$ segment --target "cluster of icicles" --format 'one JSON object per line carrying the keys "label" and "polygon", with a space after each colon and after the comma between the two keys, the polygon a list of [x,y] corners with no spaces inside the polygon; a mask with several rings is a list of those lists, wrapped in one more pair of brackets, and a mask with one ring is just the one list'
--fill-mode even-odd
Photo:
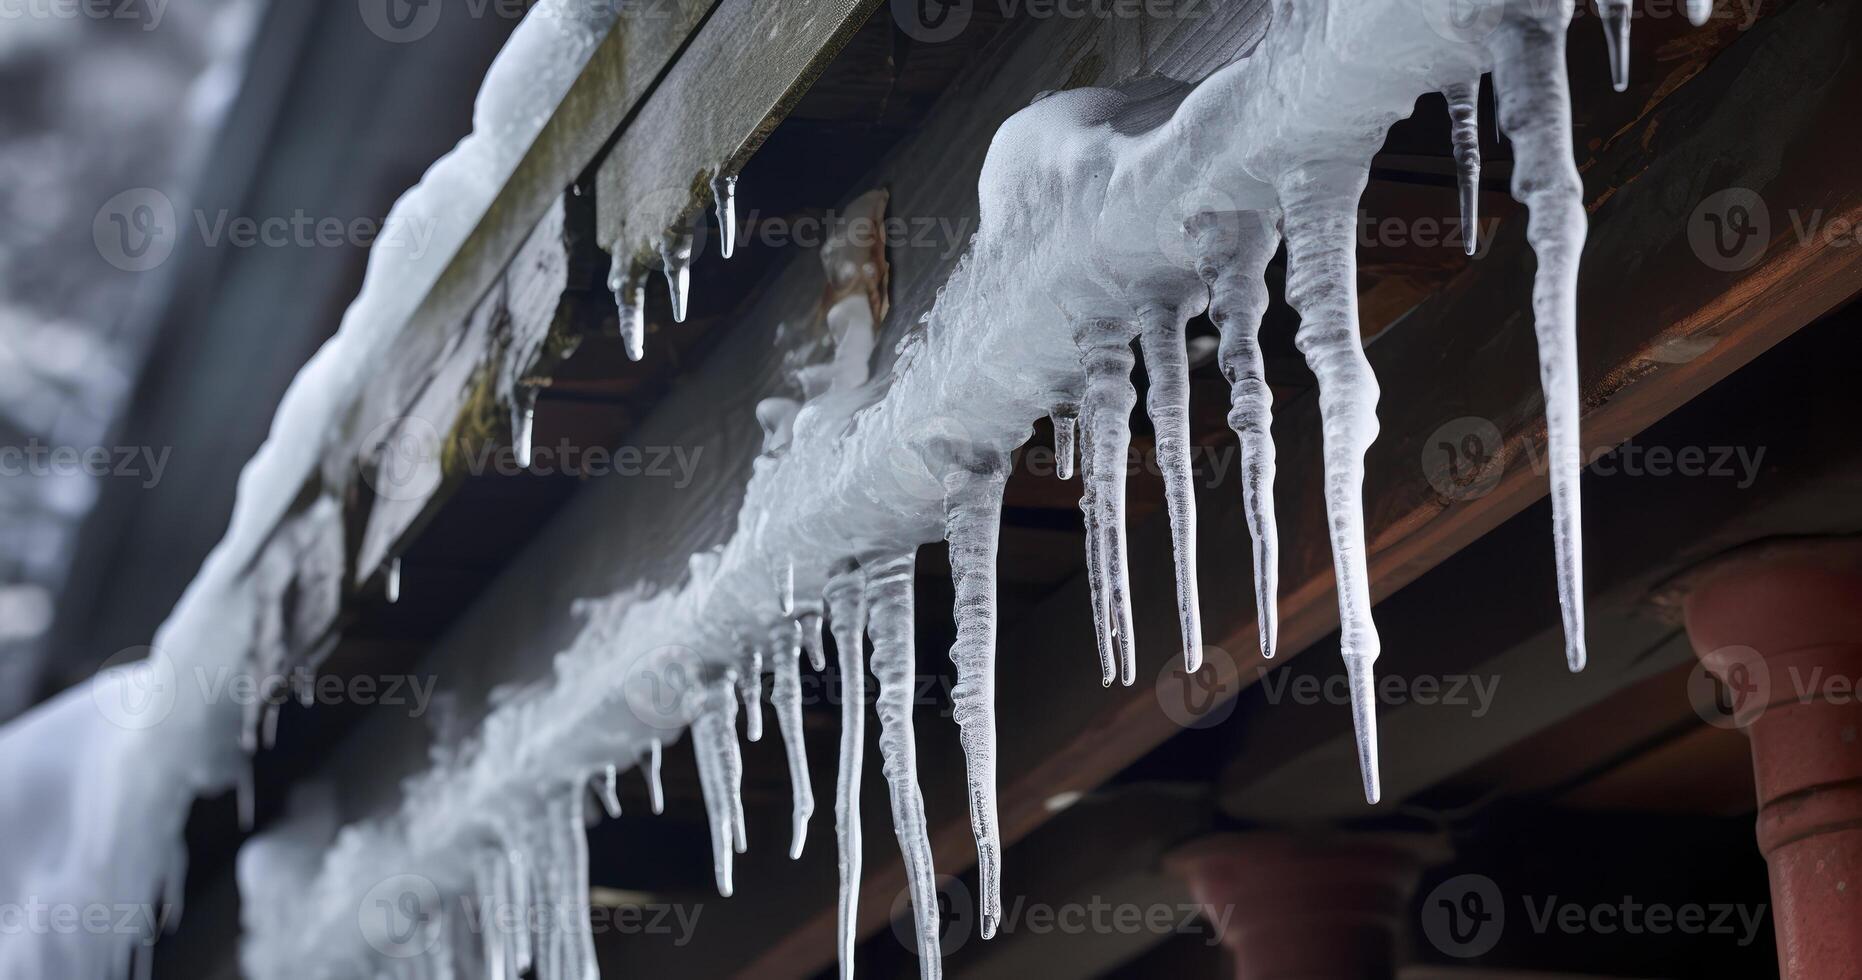
{"label": "cluster of icicles", "polygon": [[[825,669],[824,625],[838,649],[841,721],[835,812],[840,876],[838,956],[851,977],[862,866],[860,800],[866,671],[876,676],[882,769],[908,877],[922,976],[941,975],[932,859],[913,747],[913,577],[916,547],[940,536],[949,542],[955,589],[954,710],[966,756],[983,936],[1000,926],[1002,858],[995,790],[996,556],[1009,457],[1042,414],[1052,419],[1061,479],[1082,478],[1088,577],[1102,683],[1132,685],[1137,675],[1124,512],[1135,342],[1143,356],[1175,550],[1180,636],[1187,671],[1201,668],[1185,323],[1205,311],[1220,331],[1219,365],[1232,385],[1229,421],[1241,441],[1242,501],[1251,531],[1261,655],[1276,653],[1277,545],[1271,403],[1259,340],[1269,260],[1285,245],[1288,301],[1302,316],[1296,342],[1319,380],[1327,502],[1343,647],[1366,800],[1380,799],[1372,669],[1381,649],[1371,613],[1362,501],[1363,455],[1377,433],[1377,385],[1361,345],[1355,293],[1356,207],[1382,136],[1422,92],[1441,91],[1451,114],[1464,227],[1473,232],[1479,175],[1478,79],[1492,71],[1500,124],[1514,146],[1513,192],[1530,210],[1527,238],[1539,261],[1532,295],[1548,426],[1556,562],[1569,668],[1583,668],[1575,287],[1586,222],[1573,156],[1564,41],[1570,3],[1511,6],[1483,37],[1457,36],[1445,0],[1382,0],[1351,5],[1283,3],[1258,48],[1193,88],[1150,84],[1047,95],[1002,126],[983,171],[981,231],[922,324],[907,335],[882,396],[765,402],[766,444],[734,537],[707,567],[691,635],[709,650],[682,695],[709,820],[718,891],[732,894],[732,858],[747,848],[737,714],[750,741],[762,738],[765,671],[794,786],[791,856],[800,856],[815,805],[802,744],[800,661]],[[493,905],[587,907],[584,782],[550,797],[541,837],[513,825],[475,858],[464,886]],[[571,918],[546,931],[483,929],[485,975],[511,980],[534,968],[540,980],[583,980],[595,974],[592,936]],[[630,356],[642,356],[646,271],[617,258],[612,283]],[[686,314],[693,235],[671,235],[659,249],[678,320]],[[1626,83],[1628,3],[1602,4],[1616,86]],[[725,256],[734,251],[735,179],[714,184]],[[441,941],[411,975],[453,976],[459,945]],[[594,772],[595,797],[617,814],[614,766]],[[641,743],[659,812],[658,739]],[[1156,244],[1131,232],[1169,228]]]}

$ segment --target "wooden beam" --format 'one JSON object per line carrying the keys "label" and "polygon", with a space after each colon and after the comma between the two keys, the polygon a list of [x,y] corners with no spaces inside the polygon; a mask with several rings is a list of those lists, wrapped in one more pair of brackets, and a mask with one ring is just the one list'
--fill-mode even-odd
{"label": "wooden beam", "polygon": [[[1597,153],[1586,174],[1593,228],[1580,286],[1585,448],[1600,451],[1634,434],[1855,293],[1862,284],[1862,250],[1849,241],[1794,237],[1786,214],[1822,214],[1825,230],[1862,217],[1862,194],[1847,166],[1862,148],[1862,135],[1843,121],[1862,94],[1862,70],[1845,53],[1858,14],[1797,2],[1759,23]],[[1487,258],[1379,338],[1368,352],[1383,386],[1381,439],[1369,454],[1367,488],[1372,578],[1378,597],[1389,595],[1545,494],[1545,481],[1528,462],[1544,435],[1530,312],[1532,260],[1520,220],[1504,226]],[[1005,839],[1017,839],[1049,818],[1044,802],[1060,792],[1092,788],[1180,730],[1159,700],[1183,697],[1183,675],[1167,668],[1155,684],[1103,692],[1097,683],[1085,581],[1080,577],[1003,638],[998,697],[1002,707],[1001,816]],[[1283,553],[1282,647],[1289,654],[1315,644],[1336,628],[1336,603],[1319,482],[1320,429],[1315,398],[1277,407]],[[1232,656],[1213,660],[1214,677],[1197,680],[1231,696],[1256,676],[1255,632],[1246,561],[1204,562],[1205,634]],[[1690,237],[1699,203],[1728,185],[1751,189],[1776,214],[1767,250],[1751,268],[1722,272],[1705,265]],[[1436,488],[1455,484],[1427,450],[1441,425],[1465,416],[1489,420],[1501,433],[1499,482],[1484,496],[1455,500]],[[826,900],[810,916],[798,916],[741,976],[805,976],[831,961],[835,912]],[[1202,555],[1245,555],[1248,537],[1233,493],[1203,496]],[[921,171],[968,195],[965,143],[933,125],[913,145]],[[1140,587],[1136,601],[1141,650],[1169,650],[1176,623],[1170,589]],[[1165,584],[1171,579],[1168,528],[1155,518],[1133,534],[1133,581]],[[967,817],[958,809],[932,827],[941,872],[972,861]],[[897,311],[910,323],[931,299],[906,259],[898,263]],[[959,765],[924,763],[926,800],[962,795]],[[900,865],[882,857],[869,862],[865,894],[891,896],[904,884]],[[912,209],[920,200],[901,182],[894,195],[904,213],[969,213]],[[883,927],[891,909],[864,904],[862,929]],[[1355,785],[1355,773],[1342,765],[1335,778]]]}
{"label": "wooden beam", "polygon": [[780,4],[754,0],[724,0],[604,159],[596,179],[601,243],[613,254],[630,256],[646,267],[657,262],[659,245],[669,230],[681,227],[712,200],[711,180],[720,174],[735,176],[881,0],[786,0]]}

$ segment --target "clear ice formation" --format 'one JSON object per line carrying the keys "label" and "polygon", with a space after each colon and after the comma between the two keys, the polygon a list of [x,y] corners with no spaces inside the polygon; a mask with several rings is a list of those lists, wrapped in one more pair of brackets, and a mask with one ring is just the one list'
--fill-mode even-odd
{"label": "clear ice formation", "polygon": [[[1473,37],[1449,0],[1312,1],[1279,5],[1260,44],[1193,87],[1143,83],[1051,93],[1007,121],[994,137],[979,187],[982,225],[930,311],[902,345],[888,377],[868,378],[881,307],[849,289],[828,312],[836,360],[799,378],[806,400],[777,407],[731,538],[693,563],[687,583],[660,594],[627,591],[603,599],[550,678],[496,704],[473,735],[405,784],[399,811],[341,829],[295,815],[242,849],[239,884],[249,898],[242,966],[259,980],[374,969],[355,911],[386,869],[405,869],[439,890],[428,949],[403,966],[417,976],[592,978],[583,818],[591,779],[610,803],[610,764],[641,765],[659,813],[661,742],[689,730],[701,775],[719,892],[730,894],[732,858],[746,847],[736,671],[775,669],[774,703],[795,779],[793,853],[812,807],[800,753],[797,646],[820,668],[824,617],[835,635],[843,697],[835,813],[841,887],[837,952],[850,978],[861,876],[859,806],[867,660],[862,636],[873,637],[884,773],[911,879],[923,974],[939,971],[929,849],[910,749],[910,567],[917,545],[948,537],[957,592],[956,705],[988,932],[1000,917],[1001,846],[995,792],[995,558],[1005,464],[1043,414],[1053,417],[1058,460],[1079,459],[1092,617],[1105,684],[1137,676],[1124,500],[1136,341],[1146,360],[1178,572],[1179,642],[1189,665],[1199,656],[1192,501],[1186,491],[1183,322],[1206,306],[1221,333],[1219,355],[1241,458],[1263,656],[1276,652],[1273,408],[1258,345],[1268,261],[1285,243],[1288,300],[1302,318],[1296,341],[1320,383],[1326,509],[1365,796],[1379,798],[1372,670],[1380,648],[1371,608],[1362,496],[1363,454],[1377,434],[1377,386],[1357,333],[1355,207],[1383,135],[1425,92],[1447,93],[1470,231],[1478,149],[1477,79],[1491,71],[1501,129],[1514,142],[1513,195],[1528,206],[1528,241],[1539,259],[1532,297],[1547,415],[1557,576],[1571,669],[1584,665],[1574,287],[1586,220],[1573,154],[1564,43],[1571,2],[1496,7],[1493,29]],[[444,217],[424,265],[380,251],[339,335],[299,377],[243,481],[231,531],[155,640],[180,670],[238,664],[262,649],[268,662],[316,663],[329,641],[281,629],[268,576],[246,574],[316,473],[327,445],[382,423],[364,410],[362,381],[470,228],[463,216],[510,172],[541,118],[613,22],[559,0],[542,0],[557,16],[527,18],[486,80],[475,133],[395,210]],[[64,844],[40,895],[156,895],[177,875],[172,852],[192,797],[238,783],[253,722],[236,707],[183,699],[169,723],[142,731],[100,726],[91,702],[161,667],[152,659],[57,699],[0,732],[0,773],[11,786],[46,778],[35,744],[78,745],[87,828]],[[0,948],[0,974],[103,978],[135,961],[134,940],[50,937]],[[698,653],[671,729],[619,710],[625,674],[674,648]],[[472,936],[447,900],[466,894],[551,912],[542,928]],[[677,320],[688,306],[696,205],[658,244]],[[630,258],[611,279],[630,356],[639,357],[646,279]],[[513,446],[526,458],[534,385],[510,390]],[[1627,20],[1608,2],[1613,81],[1622,83]],[[316,504],[339,519],[312,526],[342,549],[339,492],[325,487]],[[40,872],[10,856],[0,874],[14,884]],[[739,659],[744,635],[772,654],[761,666]],[[1711,16],[1710,3],[1688,0],[1690,20]],[[853,260],[832,281],[863,274]]]}

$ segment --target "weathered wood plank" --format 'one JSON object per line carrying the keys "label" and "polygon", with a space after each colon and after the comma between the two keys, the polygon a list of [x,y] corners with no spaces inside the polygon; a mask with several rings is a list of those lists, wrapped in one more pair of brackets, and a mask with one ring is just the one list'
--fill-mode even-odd
{"label": "weathered wood plank", "polygon": [[380,573],[388,557],[412,536],[471,468],[490,458],[498,440],[509,440],[509,404],[518,385],[544,380],[587,330],[603,321],[595,311],[608,303],[600,253],[592,241],[593,209],[587,198],[564,193],[555,202],[443,352],[428,369],[433,373],[406,411],[378,428],[363,444],[362,480],[367,490],[367,515],[355,561],[357,582],[367,582]]}
{"label": "weathered wood plank", "polygon": [[720,174],[735,175],[881,0],[786,0],[782,3],[724,0],[604,159],[596,179],[601,244],[614,254],[630,256],[644,268],[657,263],[659,244],[670,229],[681,229],[712,201],[711,179]]}

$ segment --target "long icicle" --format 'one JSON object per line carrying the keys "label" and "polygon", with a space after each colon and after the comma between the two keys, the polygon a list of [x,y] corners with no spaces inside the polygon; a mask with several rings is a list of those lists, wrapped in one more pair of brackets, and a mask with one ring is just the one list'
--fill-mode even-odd
{"label": "long icicle", "polygon": [[745,738],[752,743],[760,742],[763,736],[762,677],[765,655],[762,646],[757,643],[746,644],[736,681],[738,694],[741,700],[745,717]]}
{"label": "long icicle", "polygon": [[830,580],[825,590],[832,632],[837,647],[841,688],[841,725],[835,807],[839,885],[837,916],[837,946],[841,980],[853,980],[854,952],[857,935],[857,914],[862,868],[862,840],[859,798],[864,745],[865,658],[863,649],[866,613],[863,577],[857,567]]}
{"label": "long icicle", "polygon": [[965,756],[969,809],[977,853],[981,935],[986,940],[994,937],[1001,919],[1001,849],[997,796],[997,744],[995,694],[995,672],[997,653],[997,565],[1003,498],[1009,471],[1007,460],[992,453],[972,466],[946,477],[946,532],[955,593],[954,614],[956,637],[949,654],[958,675],[952,694],[953,714]]}
{"label": "long icicle", "polygon": [[741,853],[741,799],[732,788],[740,784],[742,768],[736,733],[737,702],[735,697],[733,672],[727,669],[687,693],[694,749],[709,821],[717,888],[721,896],[728,898],[733,894],[733,853]]}
{"label": "long icicle", "polygon": [[914,606],[913,585],[916,556],[910,553],[870,562],[867,567],[868,634],[872,642],[871,668],[878,681],[877,709],[882,768],[890,793],[892,820],[903,858],[912,904],[921,978],[934,980],[942,975],[935,873],[921,790],[918,783],[912,712],[915,693]]}
{"label": "long icicle", "polygon": [[1273,395],[1267,381],[1259,331],[1270,300],[1264,274],[1279,245],[1278,215],[1264,213],[1201,215],[1190,226],[1197,245],[1199,274],[1210,290],[1210,317],[1220,333],[1219,363],[1231,387],[1228,423],[1239,440],[1244,516],[1251,535],[1256,612],[1261,655],[1268,660],[1276,656],[1278,635],[1278,536],[1274,489],[1277,455],[1271,431]]}
{"label": "long icicle", "polygon": [[1482,161],[1480,148],[1479,81],[1477,76],[1472,82],[1452,84],[1443,88],[1451,123],[1452,147],[1457,173],[1462,234],[1465,254],[1472,256],[1479,251],[1479,198]]}
{"label": "long icicle", "polygon": [[1381,798],[1372,669],[1381,647],[1372,615],[1363,508],[1364,454],[1379,432],[1375,409],[1380,389],[1362,348],[1356,291],[1355,208],[1367,180],[1368,169],[1361,165],[1323,165],[1296,169],[1279,188],[1288,253],[1287,297],[1302,318],[1295,342],[1318,379],[1324,454],[1324,492],[1331,534],[1341,628],[1341,651],[1347,672],[1365,796],[1373,804]]}
{"label": "long icicle", "polygon": [[1082,514],[1085,533],[1085,565],[1088,579],[1095,640],[1100,662],[1102,686],[1111,687],[1117,675],[1117,660],[1114,641],[1109,623],[1108,588],[1105,577],[1097,480],[1095,476],[1094,444],[1092,430],[1090,424],[1079,427],[1080,467],[1083,487],[1079,504]]}
{"label": "long icicle", "polygon": [[1605,36],[1613,87],[1616,92],[1624,92],[1628,85],[1631,58],[1630,43],[1632,4],[1629,0],[1598,0],[1598,9]]}
{"label": "long icicle", "polygon": [[664,814],[665,798],[661,773],[661,766],[663,754],[663,745],[660,739],[655,738],[651,741],[643,759],[637,759],[644,773],[648,786],[650,809],[655,816]]}
{"label": "long icicle", "polygon": [[1501,115],[1514,144],[1513,195],[1530,209],[1527,236],[1537,258],[1533,305],[1546,413],[1556,564],[1569,670],[1577,672],[1586,665],[1580,493],[1581,453],[1578,350],[1576,332],[1577,271],[1587,232],[1582,183],[1575,166],[1565,53],[1565,27],[1563,21],[1512,21],[1497,39],[1495,85]]}
{"label": "long icicle", "polygon": [[821,605],[817,604],[803,604],[797,607],[798,616],[797,623],[800,629],[801,642],[809,658],[811,667],[817,672],[822,672],[827,668],[822,634],[823,630],[823,617]]}
{"label": "long icicle", "polygon": [[771,638],[774,673],[771,696],[786,753],[792,790],[792,840],[789,852],[791,860],[801,858],[806,840],[808,823],[815,807],[808,765],[802,717],[802,697],[800,683],[800,663],[803,629],[799,622],[787,622],[774,628]]}
{"label": "long icicle", "polygon": [[1054,435],[1055,476],[1062,481],[1072,479],[1074,473],[1079,416],[1079,406],[1071,402],[1064,402],[1055,405],[1049,413]]}
{"label": "long icicle", "polygon": [[559,850],[563,879],[563,907],[558,913],[562,920],[564,960],[561,975],[569,980],[596,980],[596,954],[589,912],[589,869],[584,812],[583,781],[577,781],[565,792],[559,792],[554,803],[553,817],[563,846]]}
{"label": "long icicle", "polygon": [[1155,456],[1165,484],[1167,509],[1171,526],[1176,577],[1178,617],[1186,672],[1193,673],[1201,668],[1203,657],[1197,574],[1197,515],[1191,453],[1189,417],[1189,363],[1185,337],[1186,311],[1177,308],[1153,306],[1141,313],[1139,343],[1148,376],[1147,411],[1155,431]]}
{"label": "long icicle", "polygon": [[1087,377],[1083,419],[1092,458],[1091,468],[1085,475],[1091,483],[1097,517],[1098,553],[1106,619],[1118,660],[1120,682],[1129,687],[1135,682],[1135,659],[1125,523],[1126,480],[1130,438],[1130,417],[1137,400],[1130,374],[1135,363],[1130,344],[1139,331],[1135,323],[1122,319],[1096,318],[1077,322],[1074,333]]}

